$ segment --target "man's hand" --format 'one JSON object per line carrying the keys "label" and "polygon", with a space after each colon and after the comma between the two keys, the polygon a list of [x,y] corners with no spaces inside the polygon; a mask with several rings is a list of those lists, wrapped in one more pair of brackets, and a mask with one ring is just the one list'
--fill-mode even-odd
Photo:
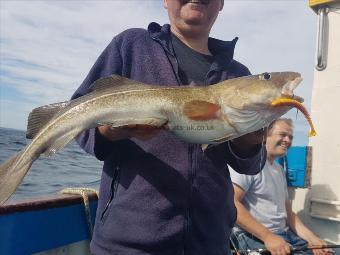
{"label": "man's hand", "polygon": [[[327,245],[327,243],[316,236],[314,235],[309,238],[308,243],[309,246],[320,246]],[[333,251],[330,249],[315,249],[313,250],[312,250],[314,255],[324,255],[333,254]]]}
{"label": "man's hand", "polygon": [[142,140],[146,140],[150,139],[159,133],[162,128],[155,127],[148,125],[128,125],[120,127],[114,128],[113,128],[109,125],[105,125],[97,127],[100,133],[100,134],[110,141],[115,141],[124,139],[135,138]]}
{"label": "man's hand", "polygon": [[234,152],[238,155],[243,158],[249,157],[254,155],[254,150],[259,147],[257,146],[260,144],[265,143],[267,135],[267,128],[264,128],[259,130],[242,136],[235,139],[231,140],[231,145]]}
{"label": "man's hand", "polygon": [[273,255],[281,255],[290,254],[291,250],[290,249],[290,245],[283,239],[279,236],[272,233],[269,233],[263,240],[264,243],[266,247],[270,252]]}
{"label": "man's hand", "polygon": [[267,133],[267,128],[263,128],[254,132],[246,134],[233,140],[235,144],[246,145],[253,145],[260,144],[266,141]]}

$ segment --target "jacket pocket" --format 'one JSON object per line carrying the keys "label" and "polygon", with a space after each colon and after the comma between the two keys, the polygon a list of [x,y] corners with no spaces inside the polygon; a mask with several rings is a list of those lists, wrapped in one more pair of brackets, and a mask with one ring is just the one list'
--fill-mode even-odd
{"label": "jacket pocket", "polygon": [[119,181],[120,173],[120,169],[119,165],[115,167],[114,173],[111,181],[110,190],[110,194],[107,202],[106,203],[104,210],[102,211],[101,218],[101,222],[104,222],[107,217],[109,213],[109,208],[110,210],[111,205],[116,193]]}

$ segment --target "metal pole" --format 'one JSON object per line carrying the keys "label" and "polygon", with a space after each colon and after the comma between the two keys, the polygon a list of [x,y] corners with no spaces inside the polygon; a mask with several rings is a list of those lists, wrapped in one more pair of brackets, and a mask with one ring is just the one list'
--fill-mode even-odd
{"label": "metal pole", "polygon": [[326,18],[329,10],[327,7],[323,7],[318,10],[318,31],[317,50],[317,62],[315,68],[319,71],[321,71],[325,69],[327,65],[327,62],[325,54],[325,43],[326,41],[325,36]]}

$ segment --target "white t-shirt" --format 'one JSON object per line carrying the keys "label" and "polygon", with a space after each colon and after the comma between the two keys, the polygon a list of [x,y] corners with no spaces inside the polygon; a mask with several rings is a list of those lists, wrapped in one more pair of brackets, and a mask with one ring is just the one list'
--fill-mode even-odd
{"label": "white t-shirt", "polygon": [[242,203],[254,218],[272,231],[283,230],[287,230],[287,225],[286,221],[287,217],[285,202],[288,197],[287,185],[283,168],[275,162],[272,166],[267,160],[262,171],[255,175],[248,175],[240,174],[230,168],[230,175],[232,182],[242,188],[245,192]]}

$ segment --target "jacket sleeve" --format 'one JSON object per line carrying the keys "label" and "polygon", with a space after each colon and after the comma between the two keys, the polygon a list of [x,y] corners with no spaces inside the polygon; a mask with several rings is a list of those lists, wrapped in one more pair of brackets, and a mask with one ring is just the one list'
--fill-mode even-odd
{"label": "jacket sleeve", "polygon": [[[102,77],[108,76],[112,74],[121,74],[122,66],[122,62],[119,50],[116,43],[114,38],[109,45],[105,49],[96,61],[89,73],[83,82],[80,86],[75,92],[71,98],[72,99],[82,96],[88,93],[91,86],[93,82]],[[101,136],[97,128],[93,128],[85,131],[79,135],[76,139],[78,143],[86,152],[91,154],[95,156],[100,160],[104,160],[117,146],[124,142],[124,140],[116,142],[112,142],[108,140]]]}
{"label": "jacket sleeve", "polygon": [[246,158],[241,158],[238,156],[233,152],[229,142],[228,141],[225,145],[227,153],[227,163],[236,171],[241,174],[254,175],[260,172],[264,166],[266,161],[266,154],[267,156],[265,145],[263,144],[258,144],[255,152],[253,156]]}
{"label": "jacket sleeve", "polygon": [[212,162],[219,168],[226,168],[227,165],[229,165],[237,172],[241,174],[254,175],[261,171],[266,161],[266,150],[264,145],[259,144],[256,149],[254,153],[251,157],[247,158],[241,158],[234,153],[231,148],[229,142],[227,142],[214,146],[209,146],[205,152]]}

